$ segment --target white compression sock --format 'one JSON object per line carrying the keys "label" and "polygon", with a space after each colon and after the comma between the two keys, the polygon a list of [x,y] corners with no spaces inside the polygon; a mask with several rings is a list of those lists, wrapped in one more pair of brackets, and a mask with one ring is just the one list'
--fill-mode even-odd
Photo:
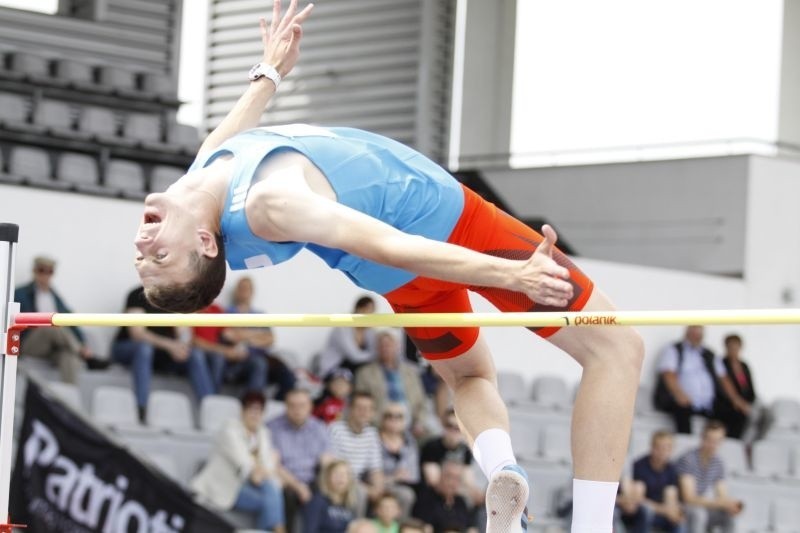
{"label": "white compression sock", "polygon": [[616,498],[619,483],[573,479],[573,512],[571,533],[612,533],[613,514]]}
{"label": "white compression sock", "polygon": [[497,428],[493,428],[484,431],[478,435],[474,442],[473,451],[474,457],[487,479],[491,479],[492,475],[507,465],[516,464],[516,460],[514,456],[511,444],[510,435],[504,430]]}

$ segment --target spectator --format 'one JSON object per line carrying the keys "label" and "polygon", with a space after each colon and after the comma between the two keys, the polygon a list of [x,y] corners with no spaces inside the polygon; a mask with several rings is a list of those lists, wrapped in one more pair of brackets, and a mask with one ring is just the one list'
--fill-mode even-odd
{"label": "spectator", "polygon": [[397,499],[404,517],[409,515],[415,499],[415,493],[412,487],[418,484],[420,478],[419,473],[419,456],[416,440],[411,437],[406,430],[406,407],[400,403],[392,402],[387,405],[382,415],[379,431],[381,443],[383,471],[386,490]]}
{"label": "spectator", "polygon": [[[236,383],[245,382],[247,391],[262,391],[266,388],[267,370],[267,361],[262,357],[250,351],[244,343],[234,343],[228,337],[229,328],[206,326],[193,328],[193,345],[204,352],[207,358],[215,392],[219,392],[224,382]],[[200,312],[210,314],[220,314],[224,312],[221,306],[215,303]]]}
{"label": "spectator", "polygon": [[[92,358],[92,351],[87,345],[82,331],[76,327],[70,328],[48,327],[46,328],[33,328],[23,333],[24,342],[22,346],[24,355],[47,359],[59,369],[61,380],[68,383],[76,384],[78,371],[84,362]],[[51,283],[56,264],[52,258],[42,256],[34,258],[33,269],[33,281],[15,289],[14,300],[19,303],[21,312],[64,313],[71,312],[62,298],[52,287]]]}
{"label": "spectator", "polygon": [[[356,392],[353,396],[349,410],[345,419],[332,423],[329,427],[333,452],[337,457],[344,458],[348,461],[359,484],[360,490],[369,501],[375,501],[384,491],[384,483],[380,440],[376,428],[370,425],[374,417],[374,401],[369,394]],[[366,511],[366,502],[359,501],[359,517]]]}
{"label": "spectator", "polygon": [[376,527],[377,533],[399,533],[400,527],[398,520],[401,515],[400,505],[396,497],[392,494],[387,492],[382,495],[376,503],[375,510],[375,516],[374,523]]}
{"label": "spectator", "polygon": [[[336,368],[344,367],[355,373],[359,367],[373,360],[376,346],[374,329],[361,327],[351,328],[336,327],[331,330],[326,345],[320,354],[318,366],[318,376],[325,377]],[[355,303],[353,312],[359,314],[373,314],[376,308],[374,299],[369,296],[362,296]]]}
{"label": "spectator", "polygon": [[399,340],[395,331],[387,329],[377,332],[377,360],[363,366],[357,371],[355,381],[355,390],[367,392],[376,400],[376,410],[381,414],[385,409],[386,403],[390,401],[405,404],[411,416],[409,421],[411,430],[415,437],[421,437],[425,432],[426,399],[418,368],[404,360],[401,356]]}
{"label": "spectator", "polygon": [[434,533],[441,533],[451,530],[461,531],[474,530],[472,517],[472,513],[466,501],[459,493],[463,476],[464,467],[462,463],[450,460],[446,460],[441,466],[441,474],[437,484],[432,487],[428,486],[421,486],[419,495],[412,512],[413,516],[424,521],[432,526]]}
{"label": "spectator", "polygon": [[[140,420],[144,423],[152,375],[154,370],[188,375],[196,396],[199,400],[215,391],[207,362],[202,351],[192,348],[189,343],[179,337],[190,337],[191,333],[188,329],[171,327],[149,327],[131,326],[120,328],[112,344],[112,358],[115,362],[131,367]],[[162,311],[149,303],[144,296],[144,290],[141,286],[132,290],[126,298],[125,313],[158,313]]]}
{"label": "spectator", "polygon": [[[296,378],[292,370],[287,366],[283,360],[274,353],[274,345],[275,339],[271,328],[265,327],[257,328],[226,328],[226,339],[234,344],[242,344],[248,348],[250,358],[261,358],[265,360],[267,365],[266,379],[268,384],[275,384],[278,388],[275,395],[275,399],[283,401],[287,392],[295,387]],[[226,310],[228,313],[263,314],[263,310],[256,309],[252,305],[254,290],[252,279],[248,277],[241,277],[234,288],[232,305]]]}
{"label": "spectator", "polygon": [[722,362],[707,348],[702,346],[703,334],[703,326],[688,326],[682,341],[669,346],[664,351],[658,366],[660,382],[656,390],[656,407],[673,415],[678,433],[691,433],[691,415],[699,415],[711,418],[715,413],[715,406],[721,398],[727,395],[735,405],[740,405],[744,402],[735,391]]}
{"label": "spectator", "polygon": [[[652,436],[650,453],[637,460],[633,466],[633,487],[631,491],[623,489],[622,504],[623,511],[622,518],[631,533],[647,533],[655,529],[672,533],[684,533],[686,527],[685,520],[678,496],[678,477],[677,470],[671,459],[674,444],[672,434],[666,431],[656,431]],[[627,483],[622,485],[632,485]]]}
{"label": "spectator", "polygon": [[447,411],[443,420],[443,436],[433,438],[424,444],[420,453],[420,457],[422,480],[426,486],[433,487],[439,484],[442,465],[447,461],[457,462],[463,465],[463,472],[462,489],[475,506],[484,502],[484,491],[477,484],[471,468],[473,457],[460,429],[454,410],[450,407]]}
{"label": "spectator", "polygon": [[742,340],[740,336],[735,334],[725,336],[725,355],[723,359],[723,363],[737,396],[742,400],[731,401],[726,395],[718,405],[717,418],[725,424],[727,436],[740,439],[754,414],[756,393],[748,364],[740,359]]}
{"label": "spectator", "polygon": [[325,379],[325,386],[320,396],[315,402],[314,411],[314,415],[327,424],[340,419],[347,405],[347,402],[352,392],[352,381],[353,377],[351,371],[345,368],[339,368],[332,371]]}
{"label": "spectator", "polygon": [[229,421],[218,436],[208,462],[190,485],[200,499],[222,510],[234,509],[255,514],[257,527],[263,530],[269,530],[280,533],[284,532],[283,502],[278,477],[275,453],[270,444],[269,433],[263,423],[266,399],[262,392],[251,391],[242,396],[242,416]]}
{"label": "spectator", "polygon": [[272,436],[274,445],[280,456],[278,471],[284,487],[285,515],[287,524],[291,527],[299,509],[311,500],[313,482],[318,468],[332,459],[330,444],[327,428],[322,422],[311,416],[311,399],[308,391],[301,389],[292,389],[285,397],[286,410],[284,414],[272,420],[267,424]]}
{"label": "spectator", "polygon": [[340,459],[331,461],[322,468],[318,482],[318,490],[307,505],[304,511],[303,533],[345,533],[349,523],[356,518],[356,491],[355,482],[350,468],[347,462]]}
{"label": "spectator", "polygon": [[710,420],[704,428],[700,447],[688,452],[681,457],[677,464],[681,500],[685,503],[689,533],[705,533],[711,527],[720,527],[723,533],[734,532],[734,517],[743,510],[743,502],[729,497],[725,480],[724,465],[717,452],[725,437],[725,427],[720,421]]}

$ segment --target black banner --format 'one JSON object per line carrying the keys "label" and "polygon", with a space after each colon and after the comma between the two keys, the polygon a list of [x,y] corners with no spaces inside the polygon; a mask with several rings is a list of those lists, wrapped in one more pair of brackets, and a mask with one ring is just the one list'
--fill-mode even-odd
{"label": "black banner", "polygon": [[195,503],[187,492],[175,482],[146,466],[57,401],[48,398],[31,379],[28,384],[23,425],[19,436],[17,457],[11,485],[11,518],[14,523],[26,524],[29,533],[218,533],[233,532],[234,528],[219,516]]}

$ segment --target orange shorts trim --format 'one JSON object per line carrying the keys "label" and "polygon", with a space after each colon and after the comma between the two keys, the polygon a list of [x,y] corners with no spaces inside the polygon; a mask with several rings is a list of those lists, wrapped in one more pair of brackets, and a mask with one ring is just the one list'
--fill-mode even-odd
{"label": "orange shorts trim", "polygon": [[[573,284],[573,297],[565,307],[554,307],[537,304],[523,294],[503,289],[471,286],[422,277],[417,277],[404,285],[384,295],[394,310],[399,313],[473,312],[467,290],[479,293],[502,312],[553,311],[581,311],[592,294],[594,283],[562,252],[558,249],[553,256],[556,262],[570,271],[569,281]],[[464,209],[447,242],[494,256],[518,260],[528,259],[544,239],[540,234],[483,199],[471,190],[463,186],[465,199]],[[406,332],[426,359],[437,360],[453,358],[469,350],[478,341],[479,327],[447,328],[423,327],[406,328]],[[545,339],[558,331],[559,327],[527,328]]]}

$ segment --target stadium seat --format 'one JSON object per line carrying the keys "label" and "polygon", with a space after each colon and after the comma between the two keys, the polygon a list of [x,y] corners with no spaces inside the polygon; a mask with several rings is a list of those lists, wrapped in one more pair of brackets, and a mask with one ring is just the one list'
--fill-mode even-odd
{"label": "stadium seat", "polygon": [[770,500],[772,496],[769,490],[770,484],[762,482],[753,482],[734,479],[728,481],[729,494],[745,503],[742,513],[736,517],[736,531],[747,532],[764,532],[769,530],[771,509]]}
{"label": "stadium seat", "polygon": [[8,93],[0,93],[0,124],[13,126],[25,124],[28,114],[28,100],[24,97],[19,95]]}
{"label": "stadium seat", "polygon": [[207,433],[214,434],[218,432],[229,419],[241,416],[241,405],[239,401],[232,397],[219,395],[211,395],[203,398],[200,406],[199,423],[200,429]]}
{"label": "stadium seat", "polygon": [[105,185],[112,189],[130,192],[145,192],[145,187],[144,173],[141,165],[132,161],[122,160],[111,160],[106,168],[105,179]]}
{"label": "stadium seat", "polygon": [[60,58],[54,61],[54,73],[57,78],[63,81],[74,85],[81,88],[86,88],[95,86],[94,67],[87,63],[64,58]]}
{"label": "stadium seat", "polygon": [[200,139],[198,129],[188,125],[173,122],[167,125],[167,140],[168,144],[187,152],[192,153],[196,152],[200,145]]}
{"label": "stadium seat", "polygon": [[522,460],[533,461],[541,458],[541,425],[533,422],[533,420],[520,417],[515,417],[511,425],[511,437],[512,445],[516,455]]}
{"label": "stadium seat", "polygon": [[264,414],[264,420],[268,422],[269,421],[280,416],[285,413],[286,409],[285,403],[281,401],[271,399],[267,401],[266,410]]}
{"label": "stadium seat", "polygon": [[151,177],[150,186],[150,190],[153,192],[163,192],[172,184],[185,174],[184,169],[177,167],[159,165],[154,167]]}
{"label": "stadium seat", "polygon": [[74,121],[71,107],[68,103],[52,100],[40,100],[34,109],[33,118],[34,124],[40,125],[57,134],[64,135],[71,135],[74,131],[73,125]]}
{"label": "stadium seat", "polygon": [[52,178],[52,172],[49,154],[42,148],[23,146],[15,146],[12,150],[9,163],[9,173],[24,177],[36,183],[50,181]]}
{"label": "stadium seat", "polygon": [[161,140],[161,121],[159,116],[154,114],[138,113],[131,113],[126,117],[123,128],[125,137],[133,140],[151,143]]}
{"label": "stadium seat", "polygon": [[149,454],[143,454],[147,461],[148,461],[159,470],[175,481],[183,482],[179,470],[176,460],[170,455],[166,453],[151,453]]}
{"label": "stadium seat", "polygon": [[134,71],[120,68],[112,65],[105,65],[100,67],[98,76],[100,84],[112,89],[127,91],[134,91],[136,83]]}
{"label": "stadium seat", "polygon": [[572,482],[572,475],[571,468],[560,465],[531,465],[524,462],[520,464],[526,469],[528,476],[531,481],[528,508],[529,513],[536,518],[535,523],[540,523],[540,518],[554,517],[557,497],[560,491],[571,490]]}
{"label": "stadium seat", "polygon": [[545,427],[542,433],[542,455],[546,460],[568,463],[571,458],[570,426],[561,424],[550,424]]}
{"label": "stadium seat", "polygon": [[654,408],[652,399],[653,389],[651,385],[645,384],[641,384],[638,389],[636,397],[636,402],[635,407],[636,413],[645,414],[651,414],[658,411]]}
{"label": "stadium seat", "polygon": [[98,183],[99,173],[96,159],[90,155],[75,153],[62,153],[58,160],[57,169],[57,179],[73,184],[83,186],[96,186]]}
{"label": "stadium seat", "polygon": [[112,109],[86,106],[81,111],[78,121],[78,131],[96,136],[101,140],[115,142],[117,141],[117,119]]}
{"label": "stadium seat", "polygon": [[759,440],[753,443],[752,453],[753,473],[758,476],[769,477],[785,477],[791,473],[791,449],[788,443],[781,441]]}
{"label": "stadium seat", "polygon": [[698,436],[687,434],[674,434],[674,441],[673,456],[676,460],[687,452],[695,449],[700,446],[700,439]]}
{"label": "stadium seat", "polygon": [[569,406],[571,402],[570,395],[567,385],[563,378],[556,376],[540,376],[534,379],[532,389],[532,398],[538,404],[548,407],[561,409]]}
{"label": "stadium seat", "polygon": [[740,439],[726,438],[719,447],[718,454],[722,460],[725,466],[726,475],[741,475],[748,472],[746,453],[744,444]]}
{"label": "stadium seat", "polygon": [[42,80],[51,78],[50,71],[50,60],[42,56],[22,51],[13,51],[8,54],[7,59],[7,63],[11,71],[37,79]]}
{"label": "stadium seat", "polygon": [[793,496],[780,496],[774,499],[772,503],[772,527],[771,531],[781,533],[800,533],[800,505],[797,504],[800,499],[800,493]]}
{"label": "stadium seat", "polygon": [[74,384],[57,381],[47,382],[46,387],[52,394],[66,405],[79,412],[83,412],[83,410],[79,388]]}
{"label": "stadium seat", "polygon": [[97,423],[114,427],[122,427],[135,426],[139,425],[136,403],[133,393],[129,388],[125,388],[110,386],[100,386],[94,390],[92,402],[92,415]]}
{"label": "stadium seat", "polygon": [[498,389],[502,398],[507,404],[512,405],[517,403],[526,399],[525,389],[526,390],[524,378],[518,373],[500,371],[497,374]]}
{"label": "stadium seat", "polygon": [[147,412],[147,422],[150,426],[173,432],[178,431],[192,431],[194,427],[191,402],[188,397],[180,393],[169,391],[154,391],[150,397]]}
{"label": "stadium seat", "polygon": [[142,84],[144,91],[151,94],[173,98],[176,96],[177,88],[172,80],[165,73],[147,72],[142,74]]}
{"label": "stadium seat", "polygon": [[786,398],[779,398],[774,401],[770,409],[774,418],[773,429],[792,430],[796,430],[800,429],[800,402],[794,399]]}

